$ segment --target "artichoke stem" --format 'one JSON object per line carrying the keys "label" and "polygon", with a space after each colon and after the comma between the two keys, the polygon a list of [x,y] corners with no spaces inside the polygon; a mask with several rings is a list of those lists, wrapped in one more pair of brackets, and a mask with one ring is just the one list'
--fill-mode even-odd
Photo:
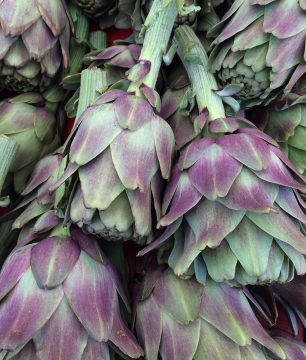
{"label": "artichoke stem", "polygon": [[13,140],[1,134],[0,139],[0,193],[1,193],[4,182],[8,173],[17,153],[19,145]]}
{"label": "artichoke stem", "polygon": [[149,61],[151,65],[149,73],[138,83],[132,83],[127,91],[133,91],[138,92],[139,86],[143,83],[149,87],[154,88],[157,80],[162,61],[162,58],[167,49],[168,44],[178,12],[176,2],[176,0],[168,1],[168,5],[164,5],[165,1],[163,0],[155,0],[153,3],[145,23],[144,25],[145,33],[144,41],[141,53],[138,61],[145,60]]}
{"label": "artichoke stem", "polygon": [[94,67],[89,69],[83,70],[81,74],[81,81],[79,101],[76,119],[78,119],[83,112],[88,106],[92,105],[95,101],[107,88],[107,84],[106,73],[98,68]]}
{"label": "artichoke stem", "polygon": [[175,32],[174,40],[178,47],[178,53],[182,61],[190,79],[200,112],[207,108],[209,112],[209,119],[212,120],[220,118],[225,118],[225,112],[221,97],[213,91],[218,89],[216,80],[212,73],[209,72],[208,67],[208,58],[204,48],[192,29],[188,26],[184,25],[179,27]]}

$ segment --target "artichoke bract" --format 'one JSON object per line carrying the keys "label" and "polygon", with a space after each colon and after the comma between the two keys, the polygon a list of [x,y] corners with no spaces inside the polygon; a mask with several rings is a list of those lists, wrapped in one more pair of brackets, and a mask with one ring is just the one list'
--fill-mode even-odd
{"label": "artichoke bract", "polygon": [[285,359],[285,355],[281,348],[268,334],[257,319],[247,299],[242,290],[229,287],[228,285],[216,283],[210,280],[204,287],[193,279],[183,280],[175,276],[170,269],[159,268],[147,273],[136,299],[136,332],[140,342],[144,349],[146,360],[155,360],[159,358],[163,360],[197,360],[210,359],[227,360],[238,359],[242,360],[257,359],[269,359],[267,350],[274,355],[273,359]]}
{"label": "artichoke bract", "polygon": [[33,243],[16,249],[7,259],[1,271],[0,278],[1,289],[0,298],[0,343],[1,355],[7,359],[32,359],[43,360],[64,359],[68,360],[109,359],[110,349],[113,345],[125,354],[132,358],[139,358],[142,354],[142,350],[125,324],[121,316],[119,306],[119,296],[126,302],[125,296],[114,268],[101,251],[96,241],[88,237],[78,229],[71,228],[69,235],[49,235],[37,243]]}
{"label": "artichoke bract", "polygon": [[210,64],[212,71],[216,73],[222,85],[233,84],[242,85],[243,89],[237,96],[243,102],[245,106],[249,106],[267,103],[284,91],[289,91],[306,71],[305,39],[306,33],[306,7],[304,1],[278,0],[236,0],[221,22],[210,31],[211,36],[217,36],[214,42],[215,46],[210,56]]}
{"label": "artichoke bract", "polygon": [[19,92],[38,90],[41,91],[49,87],[61,67],[67,68],[69,63],[69,42],[72,27],[64,0],[34,0],[18,1],[0,0],[0,41],[1,45],[0,58],[0,86]]}
{"label": "artichoke bract", "polygon": [[281,148],[288,157],[301,173],[305,175],[306,173],[306,104],[304,100],[303,102],[293,103],[281,109],[268,109],[266,115],[264,131],[276,140],[280,144]]}
{"label": "artichoke bract", "polygon": [[[190,28],[183,26],[177,30],[175,36],[179,46],[179,53],[190,77],[200,112],[207,103],[210,118],[206,127],[206,136],[196,139],[183,149],[177,162],[172,171],[171,178],[163,196],[162,216],[158,225],[166,228],[164,232],[156,241],[140,252],[142,254],[159,245],[175,233],[174,242],[170,250],[169,263],[177,275],[195,273],[198,280],[204,283],[208,274],[214,280],[219,282],[228,281],[234,284],[250,284],[291,281],[295,271],[299,274],[304,274],[306,270],[305,256],[306,246],[306,238],[302,231],[302,224],[306,222],[305,205],[296,190],[306,190],[305,178],[294,167],[269,136],[259,130],[247,120],[235,117],[223,118],[222,103],[216,106],[216,94],[210,89],[214,79],[209,74],[205,74],[205,64],[190,61],[200,53],[202,59],[207,58],[203,48]],[[213,101],[209,100],[209,91],[213,97]]]}
{"label": "artichoke bract", "polygon": [[[131,82],[127,90],[115,89],[106,92],[98,98],[94,104],[86,109],[78,119],[74,132],[71,136],[68,149],[69,163],[62,177],[50,190],[54,190],[69,178],[76,172],[79,180],[69,208],[69,218],[87,231],[110,240],[123,239],[143,242],[151,234],[152,228],[160,216],[161,196],[163,188],[163,179],[169,179],[174,151],[174,134],[166,121],[156,114],[154,107],[158,108],[160,103],[159,96],[154,89],[161,64],[163,52],[167,46],[177,12],[176,2],[171,0],[165,6],[163,0],[156,0],[147,19],[148,23],[143,47],[137,63],[128,71],[128,80]],[[106,49],[103,53],[105,59],[111,55],[125,64],[134,58],[120,57],[116,55],[122,51],[128,56],[133,48],[129,46],[119,46]],[[161,10],[160,16],[156,16],[156,10]]]}
{"label": "artichoke bract", "polygon": [[0,134],[5,135],[10,139],[14,140],[18,145],[17,155],[10,165],[9,172],[5,186],[13,184],[14,190],[18,193],[22,192],[25,186],[27,180],[37,161],[44,156],[58,147],[60,143],[60,122],[58,117],[55,113],[59,103],[62,99],[62,93],[59,89],[55,88],[43,93],[27,93],[5,100],[0,103]]}

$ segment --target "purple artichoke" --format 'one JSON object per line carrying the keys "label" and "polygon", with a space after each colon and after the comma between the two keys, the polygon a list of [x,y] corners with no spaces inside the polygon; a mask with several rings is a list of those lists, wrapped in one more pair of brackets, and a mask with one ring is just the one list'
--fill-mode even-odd
{"label": "purple artichoke", "polygon": [[[76,191],[71,198],[71,203],[66,216],[86,231],[110,240],[125,239],[132,239],[138,242],[146,241],[151,236],[152,228],[160,217],[160,205],[164,179],[169,179],[174,151],[174,134],[166,121],[156,114],[155,108],[159,110],[160,102],[158,93],[154,90],[162,60],[162,52],[169,40],[177,12],[177,6],[174,0],[166,2],[155,0],[149,15],[145,36],[140,56],[138,45],[126,45],[110,47],[95,59],[108,60],[106,66],[117,66],[129,68],[126,78],[114,85],[114,89],[108,91],[99,97],[92,106],[88,107],[79,118],[66,147],[69,162],[62,177],[50,190],[52,191],[69,179],[73,179],[72,175],[77,173]],[[122,84],[129,84],[127,90],[122,90]],[[160,16],[156,16],[157,10]]]}
{"label": "purple artichoke", "polygon": [[170,176],[171,163],[174,147],[174,137],[170,127],[163,119],[156,115],[148,101],[139,97],[120,90],[114,90],[103,95],[90,107],[82,114],[69,151],[69,164],[62,178],[53,188],[55,188],[77,171],[79,179],[79,183],[71,204],[70,213],[71,220],[81,226],[84,224],[87,231],[112,240],[117,238],[132,239],[139,241],[144,237],[150,235],[152,228],[152,206],[154,206],[157,218],[159,219],[162,183],[162,177],[166,179]]}
{"label": "purple artichoke", "polygon": [[266,115],[264,131],[276,140],[280,144],[281,148],[288,157],[302,174],[306,175],[306,105],[305,100],[302,101],[298,99],[296,103],[294,102],[290,105],[282,109],[268,109]]}
{"label": "purple artichoke", "polygon": [[217,37],[214,41],[215,46],[210,57],[211,70],[216,73],[222,85],[233,84],[241,85],[244,89],[236,95],[247,107],[256,104],[266,104],[283,91],[289,91],[306,71],[305,37],[306,33],[306,5],[304,0],[236,0],[221,22],[212,29],[210,34]]}
{"label": "purple artichoke", "polygon": [[136,330],[139,340],[145,351],[145,359],[150,360],[155,360],[159,358],[163,360],[191,360],[216,359],[221,360],[244,359],[269,359],[265,355],[267,350],[273,354],[275,359],[285,359],[285,355],[281,348],[268,334],[260,324],[242,290],[232,288],[224,284],[219,284],[209,280],[205,286],[198,283],[193,279],[183,280],[175,276],[170,269],[160,268],[147,274],[137,297],[136,310]]}
{"label": "purple artichoke", "polygon": [[62,97],[62,92],[56,88],[42,94],[36,93],[26,93],[3,101],[0,105],[0,134],[5,135],[16,142],[19,146],[16,156],[9,169],[10,175],[7,179],[5,186],[13,185],[16,192],[22,192],[25,186],[27,179],[36,163],[39,159],[59,146],[60,142],[60,129],[58,116],[54,114]]}
{"label": "purple artichoke", "polygon": [[23,1],[11,0],[0,0],[0,40],[1,44],[0,61],[0,84],[4,87],[20,92],[39,90],[41,91],[50,85],[61,67],[67,68],[69,63],[69,46],[71,27],[69,16],[64,0],[27,0]]}
{"label": "purple artichoke", "polygon": [[2,351],[1,356],[15,360],[19,359],[44,360],[65,359],[70,360],[109,359],[110,346],[113,346],[132,358],[139,358],[143,353],[132,334],[122,320],[119,307],[119,296],[126,302],[125,296],[113,267],[108,261],[100,250],[97,243],[77,229],[71,228],[71,236],[55,235],[50,235],[39,242],[16,249],[7,259],[0,274],[1,291],[0,296],[0,347]]}
{"label": "purple artichoke", "polygon": [[206,82],[210,75],[205,74],[205,65],[192,61],[198,55],[205,59],[204,49],[190,28],[183,26],[177,30],[176,39],[179,45],[179,53],[186,67],[196,94],[199,109],[203,115],[205,102],[209,107],[208,123],[204,127],[207,135],[203,138],[197,138],[182,150],[178,161],[172,171],[171,178],[163,196],[162,216],[157,225],[167,228],[156,241],[140,253],[142,254],[161,244],[174,234],[173,242],[170,246],[169,264],[178,275],[195,273],[199,281],[205,283],[207,274],[214,280],[220,282],[226,281],[236,284],[249,284],[290,281],[295,274],[305,274],[306,239],[301,224],[306,222],[305,205],[296,190],[306,190],[305,178],[294,167],[278,148],[276,143],[267,135],[260,131],[248,121],[235,117],[224,119],[217,119],[222,103],[216,107],[217,95],[209,89],[210,83]]}

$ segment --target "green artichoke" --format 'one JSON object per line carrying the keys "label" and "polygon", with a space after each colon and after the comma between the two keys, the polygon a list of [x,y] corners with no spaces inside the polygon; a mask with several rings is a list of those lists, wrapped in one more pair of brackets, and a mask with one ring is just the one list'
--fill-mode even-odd
{"label": "green artichoke", "polygon": [[91,18],[99,18],[100,27],[103,29],[113,26],[117,27],[115,28],[127,29],[131,28],[131,15],[134,9],[135,4],[135,0],[73,0],[77,5],[81,7],[87,16]]}
{"label": "green artichoke", "polygon": [[134,359],[141,357],[143,353],[141,348],[121,317],[119,305],[119,297],[129,306],[115,269],[103,254],[95,240],[86,236],[78,229],[71,228],[69,232],[57,229],[55,234],[51,233],[38,242],[24,246],[18,245],[7,259],[1,271],[0,278],[1,289],[0,298],[0,358],[11,359],[52,360],[56,359],[69,360],[110,359],[110,347]]}
{"label": "green artichoke", "polygon": [[301,225],[306,222],[305,205],[296,190],[306,190],[305,179],[277,147],[277,143],[267,135],[257,129],[251,122],[239,117],[224,118],[224,109],[220,97],[212,90],[216,85],[213,76],[205,71],[207,55],[193,31],[185,25],[176,30],[175,39],[178,44],[178,51],[190,77],[199,110],[199,122],[206,136],[199,136],[183,148],[177,161],[172,170],[171,177],[163,196],[162,216],[157,226],[165,227],[164,233],[144,250],[141,254],[163,243],[174,234],[174,242],[168,245],[167,251],[169,264],[177,275],[189,275],[194,273],[200,282],[205,283],[208,274],[214,281],[222,282],[227,281],[235,285],[274,283],[291,281],[295,272],[303,275],[306,271],[306,238]]}
{"label": "green artichoke", "polygon": [[211,36],[217,36],[214,42],[215,46],[210,56],[210,68],[217,75],[221,85],[233,84],[242,85],[242,90],[236,96],[247,106],[266,104],[283,92],[289,91],[306,71],[306,56],[305,45],[306,23],[306,10],[305,1],[301,0],[236,0],[221,22],[210,31]]}
{"label": "green artichoke", "polygon": [[70,40],[71,26],[69,17],[64,0],[29,0],[21,1],[15,0],[11,1],[5,0],[0,0],[0,41],[1,45],[0,58],[0,86],[19,92],[23,92],[37,90],[41,91],[49,87],[61,67],[67,68],[69,63],[69,44]]}
{"label": "green artichoke", "polygon": [[262,360],[269,359],[268,354],[273,354],[273,359],[285,359],[285,354],[279,345],[267,333],[257,319],[247,299],[242,290],[229,287],[224,284],[220,284],[210,281],[204,286],[198,283],[193,279],[183,280],[175,276],[172,271],[162,268],[148,272],[136,295],[136,330],[139,340],[145,351],[145,359],[150,360],[194,360],[212,359],[217,360],[243,360],[258,359]]}
{"label": "green artichoke", "polygon": [[305,101],[290,104],[281,109],[272,109],[267,110],[264,131],[277,141],[280,144],[281,148],[301,173],[306,175],[306,105]]}
{"label": "green artichoke", "polygon": [[5,100],[0,103],[0,134],[4,135],[13,140],[19,145],[16,157],[11,164],[5,186],[13,185],[15,191],[19,193],[23,190],[28,177],[37,161],[48,153],[56,149],[60,143],[60,122],[58,116],[54,114],[60,100],[62,100],[62,93],[57,87],[44,93],[27,93]]}

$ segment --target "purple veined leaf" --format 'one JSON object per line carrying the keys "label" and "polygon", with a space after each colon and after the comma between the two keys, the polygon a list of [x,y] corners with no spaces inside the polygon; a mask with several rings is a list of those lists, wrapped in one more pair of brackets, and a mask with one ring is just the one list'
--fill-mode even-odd
{"label": "purple veined leaf", "polygon": [[126,191],[128,197],[135,223],[135,229],[138,234],[144,236],[149,235],[151,231],[152,227],[152,197],[150,188],[142,192],[138,189],[131,191]]}
{"label": "purple veined leaf", "polygon": [[115,304],[114,299],[116,295],[116,289],[107,275],[107,271],[103,265],[90,258],[86,253],[82,251],[76,264],[63,285],[65,295],[73,311],[93,339],[97,341],[108,341],[113,324],[114,308]]}
{"label": "purple veined leaf", "polygon": [[162,359],[167,360],[173,359],[180,360],[193,359],[197,348],[200,336],[200,320],[198,319],[188,325],[188,326],[177,323],[173,318],[166,313],[162,313],[162,336],[161,341],[160,352]]}
{"label": "purple veined leaf", "polygon": [[34,0],[30,0],[22,7],[17,6],[9,0],[1,1],[0,5],[1,19],[1,26],[4,30],[7,36],[15,36],[19,35],[23,32],[38,20],[40,16],[36,5]]}
{"label": "purple veined leaf", "polygon": [[252,344],[248,346],[242,347],[240,349],[241,358],[243,359],[247,359],[252,360],[250,359],[262,360],[266,360],[266,357],[262,350],[262,348],[258,346],[255,342],[252,342]]}
{"label": "purple veined leaf", "polygon": [[[219,245],[225,237],[237,227],[245,215],[245,211],[237,211],[229,209],[216,201],[211,201],[204,198],[201,202],[185,215],[186,220],[193,231],[195,235],[199,250],[203,249],[207,246],[213,248]],[[218,218],[218,223],[214,220]]]}
{"label": "purple veined leaf", "polygon": [[204,151],[201,158],[189,169],[188,174],[189,178],[194,186],[202,195],[211,200],[215,200],[217,198],[226,196],[242,168],[241,164],[230,156],[221,147],[216,144],[213,144]]}
{"label": "purple veined leaf", "polygon": [[60,220],[57,215],[56,215],[54,210],[49,210],[38,218],[33,228],[33,232],[37,233],[41,233],[50,230],[59,224]]}
{"label": "purple veined leaf", "polygon": [[151,123],[152,131],[156,148],[157,155],[161,170],[162,175],[164,179],[168,179],[170,176],[172,161],[174,154],[175,141],[173,133],[171,127],[161,118],[157,116],[153,116]]}
{"label": "purple veined leaf", "polygon": [[76,242],[82,250],[86,252],[91,258],[98,262],[102,264],[106,264],[107,260],[104,255],[101,251],[97,242],[91,237],[87,235],[81,230],[74,226],[72,226],[70,230],[72,240]]}
{"label": "purple veined leaf", "polygon": [[40,19],[22,34],[22,39],[31,57],[35,59],[41,59],[50,51],[52,47],[54,47],[58,39],[52,35],[52,34],[43,20],[44,19]]}
{"label": "purple veined leaf", "polygon": [[79,169],[79,165],[77,163],[71,162],[72,163],[68,163],[68,165],[61,177],[60,177],[54,184],[52,180],[52,186],[49,186],[49,192],[53,192],[56,190],[66,181]]}
{"label": "purple veined leaf", "polygon": [[168,239],[174,234],[181,224],[182,222],[182,218],[180,218],[168,226],[166,228],[160,237],[159,237],[155,240],[149,245],[145,247],[145,248],[138,252],[137,256],[142,256],[155,249],[165,242]]}
{"label": "purple veined leaf", "polygon": [[153,202],[156,216],[156,220],[159,221],[161,217],[162,199],[162,198],[164,191],[165,185],[165,181],[163,180],[161,175],[159,171],[158,170],[152,179],[151,184],[151,190],[153,198]]}
{"label": "purple veined leaf", "polygon": [[[70,161],[82,165],[86,164],[104,151],[110,144],[122,131],[117,122],[115,112],[112,104],[103,104],[96,107],[94,111],[89,111],[90,108],[86,110],[82,115],[84,119],[81,123],[72,142],[70,150]],[[85,116],[87,112],[89,116]]]}
{"label": "purple veined leaf", "polygon": [[161,108],[161,100],[159,95],[157,91],[156,91],[150,87],[144,84],[141,84],[139,88],[142,93],[151,106],[155,108],[157,112],[160,112]]}
{"label": "purple veined leaf", "polygon": [[204,289],[203,299],[201,309],[201,316],[207,321],[215,326],[216,328],[241,346],[250,345],[252,340],[252,338],[276,354],[281,358],[284,359],[284,355],[282,350],[274,340],[268,335],[266,331],[261,325],[257,319],[247,299],[241,290],[229,287],[228,285],[209,282]]}
{"label": "purple veined leaf", "polygon": [[61,156],[59,155],[50,155],[52,156],[47,156],[40,160],[34,169],[34,170],[23,192],[22,191],[22,195],[26,195],[28,194],[36,188],[43,183],[48,180],[48,178],[52,175],[59,165],[61,160]]}
{"label": "purple veined leaf", "polygon": [[95,60],[106,60],[110,59],[126,50],[127,46],[125,45],[114,45],[116,46],[111,46],[107,48],[100,53],[95,57]]}
{"label": "purple veined leaf", "polygon": [[49,320],[39,332],[35,335],[34,339],[37,355],[41,358],[47,360],[52,360],[56,359],[67,360],[81,358],[85,347],[86,347],[88,335],[80,322],[72,311],[67,301],[64,297],[56,310]]}
{"label": "purple veined leaf", "polygon": [[161,309],[169,314],[177,323],[184,325],[188,325],[196,320],[199,316],[200,312],[200,308],[203,290],[203,286],[197,283],[196,280],[192,279],[188,281],[183,280],[177,277],[169,268],[157,282],[153,292],[154,298]]}
{"label": "purple veined leaf", "polygon": [[83,358],[86,359],[92,360],[97,359],[100,357],[104,360],[110,360],[109,347],[107,343],[105,342],[98,342],[93,339],[89,336],[87,341],[87,345],[83,353]]}
{"label": "purple veined leaf", "polygon": [[[174,93],[172,89],[170,89],[166,90],[162,97],[161,102],[161,110],[159,115],[164,119],[167,119],[172,115],[178,110],[183,99],[187,91],[187,87],[182,89],[176,90]],[[175,94],[175,96],[172,95]]]}
{"label": "purple veined leaf", "polygon": [[32,244],[21,249],[12,252],[12,253],[6,260],[1,270],[0,277],[0,299],[2,299],[11,291],[21,278],[30,266],[30,260],[31,250],[33,246]]}
{"label": "purple veined leaf", "polygon": [[152,295],[150,298],[138,303],[137,307],[136,322],[136,331],[140,342],[145,352],[145,358],[148,360],[156,360],[158,357],[161,339],[162,329],[162,316],[161,309]]}
{"label": "purple veined leaf", "polygon": [[[305,179],[302,175],[298,173],[298,172],[284,155],[282,154],[282,158],[279,157],[281,151],[278,151],[278,149],[273,149],[273,151],[270,151],[270,159],[268,168],[261,171],[256,171],[256,175],[260,178],[266,181],[304,191],[306,190]],[[293,170],[296,175],[301,178],[301,181],[296,181],[289,170]],[[287,167],[289,164],[289,169]]]}
{"label": "purple veined leaf", "polygon": [[119,304],[117,300],[114,300],[115,304],[113,311],[114,311],[113,327],[110,336],[110,341],[116,345],[122,352],[132,358],[138,358],[142,356],[143,352],[142,348],[138,344],[136,339],[132,333],[124,323],[120,313]]}
{"label": "purple veined leaf", "polygon": [[206,149],[216,142],[215,139],[209,138],[205,138],[201,139],[196,139],[181,152],[180,157],[177,164],[180,170],[188,169],[189,168],[197,162],[202,156]]}
{"label": "purple veined leaf", "polygon": [[262,7],[255,6],[251,6],[248,2],[240,2],[238,6],[239,6],[237,11],[234,15],[230,22],[225,27],[221,34],[218,36],[214,42],[217,44],[223,42],[223,41],[232,37],[241,31],[243,31],[251,24],[257,19],[262,16],[264,11]]}
{"label": "purple veined leaf", "polygon": [[226,135],[220,138],[216,139],[216,142],[233,157],[248,167],[254,170],[260,171],[267,168],[269,164],[269,148],[267,144],[262,140],[246,134],[233,134],[231,135]]}
{"label": "purple veined leaf", "polygon": [[79,169],[79,176],[84,199],[84,203],[87,208],[103,210],[107,209],[115,199],[125,189],[119,178],[113,163],[112,156],[110,148],[107,148],[104,152],[87,164]]}
{"label": "purple veined leaf", "polygon": [[148,123],[134,131],[125,130],[120,134],[117,137],[111,144],[111,149],[112,159],[120,180],[127,189],[134,190],[138,188],[142,191],[146,191],[149,187],[152,178],[158,169],[158,164],[156,151],[154,141],[152,134],[151,124]]}
{"label": "purple veined leaf", "polygon": [[[279,39],[272,37],[269,43],[269,47],[266,59],[267,66],[271,67],[274,72],[283,72],[288,69],[290,69],[294,66],[299,64],[304,53],[305,45],[305,29],[304,31],[290,38],[284,39]],[[306,19],[306,15],[304,21],[304,23]]]}
{"label": "purple veined leaf", "polygon": [[35,200],[30,203],[22,213],[17,217],[12,226],[13,229],[20,229],[30,221],[43,214],[50,209],[50,205],[43,205],[39,204],[37,200]]}
{"label": "purple veined leaf", "polygon": [[175,192],[173,196],[170,208],[165,216],[162,217],[157,226],[165,226],[169,225],[175,221],[182,216],[196,205],[201,200],[202,196],[199,191],[195,188],[191,182],[187,172],[181,173]]}
{"label": "purple veined leaf", "polygon": [[[176,262],[174,269],[175,274],[178,276],[186,275],[191,267],[195,264],[194,263],[204,249],[206,245],[201,243],[199,244],[195,235],[192,229],[188,224],[184,225],[184,240],[183,247],[182,251]],[[177,233],[174,235],[177,236]],[[168,261],[169,263],[170,257]]]}
{"label": "purple veined leaf", "polygon": [[77,223],[78,224],[79,222],[84,223],[90,223],[92,220],[96,209],[89,209],[85,207],[84,202],[82,191],[80,186],[78,186],[75,194],[72,200],[70,209],[69,214],[69,216],[66,212],[66,216],[70,217],[73,223]]}
{"label": "purple veined leaf", "polygon": [[142,127],[151,121],[154,114],[153,110],[150,104],[146,100],[136,96],[132,95],[126,95],[118,98],[114,101],[114,106],[116,117],[118,123],[122,129],[128,129],[131,131],[135,131]]}
{"label": "purple veined leaf", "polygon": [[254,129],[255,125],[249,121],[241,117],[242,118],[235,116],[237,117],[232,117],[217,119],[209,123],[208,128],[209,126],[209,131],[213,133],[232,133],[238,130],[240,131],[245,128],[248,129],[248,127],[245,127],[241,128],[241,126],[250,126]]}
{"label": "purple veined leaf", "polygon": [[95,102],[95,105],[98,105],[106,103],[112,102],[118,98],[122,96],[126,95],[126,92],[122,90],[118,89],[113,89],[115,90],[110,90],[99,96]]}
{"label": "purple veined leaf", "polygon": [[50,237],[43,240],[36,244],[31,253],[31,265],[34,277],[39,287],[43,289],[51,289],[56,287],[63,283],[77,262],[80,255],[80,248],[69,238]]}
{"label": "purple veined leaf", "polygon": [[265,133],[254,127],[252,128],[247,127],[243,128],[240,128],[239,131],[240,133],[244,133],[249,135],[254,136],[265,141],[266,142],[278,148],[279,146],[277,142],[268,135]]}
{"label": "purple veined leaf", "polygon": [[57,1],[53,3],[47,2],[43,0],[35,0],[36,5],[43,19],[47,24],[54,36],[59,36],[64,30],[67,25],[66,22],[66,18],[67,14],[62,1],[59,2]]}
{"label": "purple veined leaf", "polygon": [[264,181],[259,178],[252,172],[245,167],[243,169],[235,180],[228,193],[224,198],[219,199],[219,202],[231,209],[238,210],[242,209],[247,210],[264,213],[274,211],[274,202],[278,193],[278,186]]}
{"label": "purple veined leaf", "polygon": [[132,81],[133,82],[138,82],[144,79],[145,76],[150,72],[151,66],[151,62],[147,60],[140,60],[132,67],[126,72],[128,80]]}
{"label": "purple veined leaf", "polygon": [[293,36],[305,30],[305,14],[300,7],[298,1],[291,2],[290,0],[285,0],[283,1],[274,1],[267,6],[265,6],[263,30],[266,33],[271,33],[277,38],[281,39],[285,39]]}
{"label": "purple veined leaf", "polygon": [[296,197],[295,192],[291,189],[286,187],[280,186],[279,189],[278,196],[276,200],[277,204],[286,212],[295,218],[299,220],[304,223],[306,223],[306,216],[305,211],[303,211],[297,198]]}
{"label": "purple veined leaf", "polygon": [[276,207],[277,213],[262,214],[251,212],[247,212],[247,217],[256,225],[264,231],[276,238],[292,246],[302,254],[306,254],[306,237],[301,232],[299,224],[290,217],[282,210]]}
{"label": "purple veined leaf", "polygon": [[40,289],[37,285],[30,267],[24,274],[14,289],[0,306],[0,344],[3,349],[14,350],[19,346],[30,340],[38,330],[42,328],[52,315],[58,306],[63,297],[63,291],[61,287],[47,291]]}
{"label": "purple veined leaf", "polygon": [[250,49],[263,44],[269,41],[269,35],[263,32],[263,16],[252,23],[249,27],[239,34],[236,35],[234,39],[234,43],[231,50],[235,52]]}

